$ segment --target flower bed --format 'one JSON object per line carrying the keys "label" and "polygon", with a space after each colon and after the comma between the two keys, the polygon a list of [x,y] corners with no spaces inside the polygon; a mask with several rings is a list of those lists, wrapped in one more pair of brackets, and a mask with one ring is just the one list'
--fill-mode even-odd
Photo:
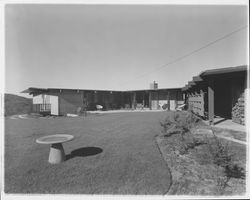
{"label": "flower bed", "polygon": [[179,113],[177,117],[175,112],[170,114],[173,115],[169,117],[161,123],[163,129],[162,134],[156,137],[157,142],[161,152],[171,171],[172,177],[172,185],[168,193],[168,194],[172,195],[243,195],[245,192],[245,175],[246,153],[246,147],[247,146],[231,142],[227,142],[208,131],[208,126],[204,127],[202,135],[197,131],[197,127],[202,128],[202,123],[189,113]]}

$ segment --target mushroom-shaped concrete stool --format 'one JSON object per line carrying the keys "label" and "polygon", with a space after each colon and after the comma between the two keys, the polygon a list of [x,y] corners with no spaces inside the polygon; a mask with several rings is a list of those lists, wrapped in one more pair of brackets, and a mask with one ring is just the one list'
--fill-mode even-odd
{"label": "mushroom-shaped concrete stool", "polygon": [[54,134],[56,135],[51,135],[42,137],[37,139],[36,142],[40,144],[49,144],[51,145],[50,150],[48,162],[52,164],[57,164],[63,162],[65,159],[65,155],[62,143],[72,140],[74,137],[75,136],[64,134]]}

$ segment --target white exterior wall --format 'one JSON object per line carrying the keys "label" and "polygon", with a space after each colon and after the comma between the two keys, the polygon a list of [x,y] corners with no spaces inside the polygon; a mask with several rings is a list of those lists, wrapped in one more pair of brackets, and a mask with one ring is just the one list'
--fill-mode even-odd
{"label": "white exterior wall", "polygon": [[59,100],[58,102],[58,96],[54,96],[50,95],[50,99],[51,109],[51,115],[59,115],[59,102],[58,104]]}
{"label": "white exterior wall", "polygon": [[33,98],[33,104],[50,104],[50,95],[40,94],[42,95],[38,95],[34,97]]}
{"label": "white exterior wall", "polygon": [[170,110],[175,110],[176,106],[176,104],[175,100],[170,100]]}
{"label": "white exterior wall", "polygon": [[51,104],[51,114],[54,115],[59,115],[59,109],[58,96],[49,95],[43,94],[39,95],[38,95],[34,97],[33,98],[33,104]]}

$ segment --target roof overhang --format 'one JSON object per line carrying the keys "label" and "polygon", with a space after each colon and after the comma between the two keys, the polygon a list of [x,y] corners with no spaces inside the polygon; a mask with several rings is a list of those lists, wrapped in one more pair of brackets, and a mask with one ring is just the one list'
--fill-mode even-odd
{"label": "roof overhang", "polygon": [[203,72],[202,71],[200,75],[198,76],[203,77],[204,77],[216,75],[220,75],[229,73],[242,72],[247,72],[248,68],[248,66],[247,65],[243,65],[241,66],[233,67],[223,68],[215,69],[207,70]]}
{"label": "roof overhang", "polygon": [[22,93],[26,93],[38,95],[36,94],[45,94],[49,92],[61,92],[65,91],[78,92],[84,91],[85,92],[91,91],[89,92],[115,92],[148,92],[170,90],[181,90],[181,88],[169,88],[151,89],[133,90],[129,91],[129,90],[120,91],[112,90],[103,90],[85,89],[75,89],[57,88],[37,88],[31,87],[21,92]]}
{"label": "roof overhang", "polygon": [[180,90],[185,91],[186,91],[190,89],[194,86],[203,82],[207,80],[208,76],[209,77],[220,75],[236,73],[241,73],[239,72],[245,73],[249,70],[247,65],[241,65],[243,66],[232,67],[216,69],[207,70],[202,72],[197,76],[194,76],[192,79],[192,81],[190,81]]}
{"label": "roof overhang", "polygon": [[188,85],[192,86],[196,85],[196,83],[192,81],[190,81],[189,80]]}
{"label": "roof overhang", "polygon": [[47,91],[47,89],[41,88],[36,88],[30,87],[32,88],[29,88],[21,92],[22,93],[27,93],[32,94],[36,93],[37,94],[38,93],[43,94],[41,93],[46,93]]}
{"label": "roof overhang", "polygon": [[194,76],[192,81],[195,82],[200,82],[205,81],[199,76]]}

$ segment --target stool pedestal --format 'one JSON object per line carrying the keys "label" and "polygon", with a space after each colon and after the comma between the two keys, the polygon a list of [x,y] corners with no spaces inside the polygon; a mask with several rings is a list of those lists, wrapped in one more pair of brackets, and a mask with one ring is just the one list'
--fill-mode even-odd
{"label": "stool pedestal", "polygon": [[51,144],[49,156],[48,162],[52,164],[57,164],[62,163],[65,159],[65,155],[64,151],[63,146],[61,143],[57,143],[55,144]]}

